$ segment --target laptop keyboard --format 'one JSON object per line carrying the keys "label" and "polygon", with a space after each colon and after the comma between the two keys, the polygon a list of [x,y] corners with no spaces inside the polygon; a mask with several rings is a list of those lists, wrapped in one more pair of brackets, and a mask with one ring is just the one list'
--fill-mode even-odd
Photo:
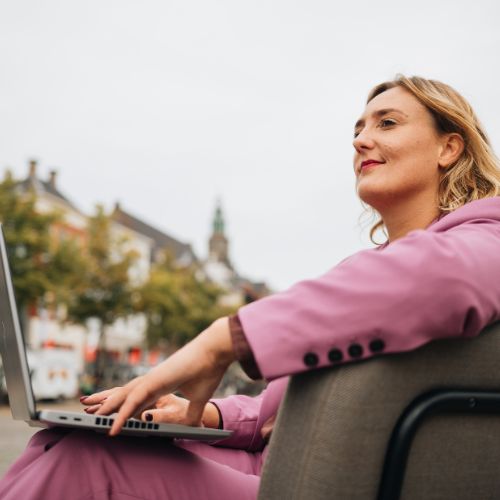
{"label": "laptop keyboard", "polygon": [[[122,428],[127,429],[138,429],[151,430],[155,430],[159,429],[159,424],[152,423],[148,423],[135,420],[127,420]],[[96,425],[104,427],[112,427],[114,420],[113,418],[100,417],[96,417],[95,422]]]}

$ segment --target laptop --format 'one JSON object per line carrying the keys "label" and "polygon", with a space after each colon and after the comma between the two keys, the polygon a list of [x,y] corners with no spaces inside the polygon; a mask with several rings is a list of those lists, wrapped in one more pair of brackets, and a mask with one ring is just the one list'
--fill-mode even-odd
{"label": "laptop", "polygon": [[[21,332],[11,277],[3,231],[0,223],[0,351],[12,415],[15,420],[24,420],[30,425],[36,427],[64,427],[84,429],[88,429],[98,432],[108,432],[113,422],[113,415],[107,416],[88,414],[84,412],[75,412],[54,410],[37,410],[30,378],[25,345]],[[221,440],[230,436],[232,431],[172,424],[164,424],[145,422],[132,418],[127,420],[121,432],[122,435],[143,436],[158,436],[170,438],[179,438],[203,441]]]}

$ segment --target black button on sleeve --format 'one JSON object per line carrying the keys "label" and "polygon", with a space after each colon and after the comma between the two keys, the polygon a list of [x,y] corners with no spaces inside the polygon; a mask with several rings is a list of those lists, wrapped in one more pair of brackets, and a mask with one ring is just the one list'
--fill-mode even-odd
{"label": "black button on sleeve", "polygon": [[354,343],[349,346],[348,351],[350,357],[353,358],[357,358],[362,356],[363,352],[363,348],[360,344]]}
{"label": "black button on sleeve", "polygon": [[340,362],[343,358],[343,354],[341,350],[336,348],[334,348],[329,351],[328,356],[329,361],[332,363]]}
{"label": "black button on sleeve", "polygon": [[371,352],[376,353],[383,351],[385,348],[385,344],[383,340],[381,339],[375,339],[370,342],[369,347],[371,351]]}
{"label": "black button on sleeve", "polygon": [[317,354],[312,352],[307,352],[304,356],[303,360],[305,365],[309,367],[313,367],[317,365],[319,361],[318,355]]}

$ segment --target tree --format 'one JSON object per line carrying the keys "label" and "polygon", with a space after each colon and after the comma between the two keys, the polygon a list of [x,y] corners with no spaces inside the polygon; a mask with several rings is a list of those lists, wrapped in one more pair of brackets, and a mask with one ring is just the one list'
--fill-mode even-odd
{"label": "tree", "polygon": [[106,348],[105,329],[117,320],[132,313],[132,286],[129,279],[129,271],[137,256],[133,250],[126,250],[126,240],[119,240],[112,234],[110,217],[105,214],[102,206],[97,206],[95,215],[89,218],[88,225],[88,236],[87,245],[83,256],[85,272],[76,290],[68,304],[68,318],[73,321],[84,324],[90,317],[98,318],[100,325],[100,331],[95,366],[95,373],[96,385],[99,386],[102,378],[104,359],[102,355]]}
{"label": "tree", "polygon": [[153,265],[151,269],[148,281],[136,291],[135,298],[136,310],[143,312],[147,319],[146,339],[149,347],[155,347],[162,344],[168,344],[170,351],[180,347],[206,328],[217,318],[232,313],[233,309],[219,305],[219,299],[223,291],[212,283],[197,279],[195,269],[191,267],[180,267],[176,265],[172,256],[166,252],[164,261]]}
{"label": "tree", "polygon": [[81,253],[73,242],[59,243],[51,235],[51,226],[62,221],[62,214],[56,212],[40,213],[36,208],[36,194],[30,192],[22,193],[17,190],[18,183],[13,179],[11,173],[7,171],[3,180],[0,184],[0,217],[3,227],[17,304],[19,309],[23,330],[26,331],[27,323],[27,310],[30,306],[45,305],[48,298],[53,297],[61,298],[67,295],[68,284],[74,284],[78,279],[80,272],[78,255]]}

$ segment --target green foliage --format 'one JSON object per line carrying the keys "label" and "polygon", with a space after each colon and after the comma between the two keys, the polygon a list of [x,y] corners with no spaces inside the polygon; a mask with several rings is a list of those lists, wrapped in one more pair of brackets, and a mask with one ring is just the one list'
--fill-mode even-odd
{"label": "green foliage", "polygon": [[82,323],[91,317],[98,318],[103,326],[111,324],[118,318],[126,316],[132,312],[132,291],[128,273],[137,256],[134,251],[126,249],[126,242],[115,238],[111,230],[111,219],[104,212],[102,207],[98,205],[95,215],[89,218],[88,225],[88,239],[85,252],[82,257],[84,273],[78,284],[68,308],[68,315],[71,320]]}
{"label": "green foliage", "polygon": [[83,251],[82,244],[72,239],[64,239],[55,245],[51,263],[47,270],[46,274],[47,278],[50,283],[58,283],[54,289],[51,297],[53,304],[63,304],[68,305],[76,300],[79,290],[83,285],[83,281],[86,269],[86,264]]}
{"label": "green foliage", "polygon": [[144,313],[147,319],[147,329],[146,336],[149,347],[154,347],[160,344],[166,344],[174,348],[180,347],[206,328],[217,318],[232,313],[232,309],[218,305],[222,291],[212,283],[200,281],[196,276],[195,269],[176,266],[173,258],[167,254],[164,262],[152,266],[149,279],[135,294],[135,301],[136,309]]}
{"label": "green foliage", "polygon": [[37,211],[35,205],[36,201],[35,193],[20,193],[17,188],[17,184],[8,171],[0,185],[0,219],[3,226],[17,303],[22,312],[27,306],[50,296],[64,296],[63,290],[67,287],[67,283],[75,280],[78,275],[78,269],[75,265],[71,268],[63,266],[63,262],[72,259],[76,265],[76,261],[73,256],[78,255],[77,250],[65,245],[56,245],[51,237],[50,230],[51,226],[61,220],[61,215],[55,212],[47,213],[41,213]]}

